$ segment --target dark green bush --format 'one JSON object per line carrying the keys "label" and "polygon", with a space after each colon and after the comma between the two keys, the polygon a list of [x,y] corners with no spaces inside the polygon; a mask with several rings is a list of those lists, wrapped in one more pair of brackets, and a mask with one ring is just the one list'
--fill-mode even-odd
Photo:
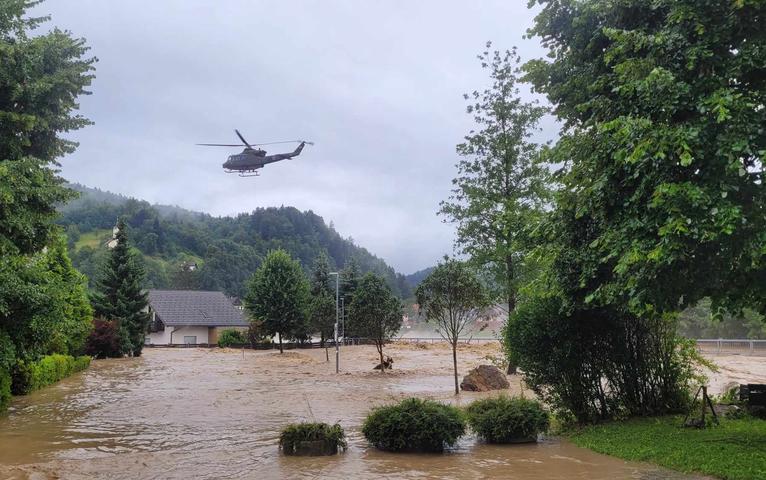
{"label": "dark green bush", "polygon": [[560,295],[527,298],[516,307],[504,329],[505,347],[523,372],[525,383],[530,386],[537,396],[559,414],[574,416],[579,423],[586,423],[624,416],[648,416],[687,411],[692,385],[702,383],[694,366],[704,361],[697,353],[694,343],[678,337],[675,331],[676,323],[673,317],[648,316],[639,318],[627,311],[612,307],[573,307]]}
{"label": "dark green bush", "polygon": [[346,448],[345,433],[341,426],[337,424],[331,426],[325,423],[305,423],[291,424],[282,430],[279,441],[279,445],[283,452],[287,454],[294,454],[299,450],[301,442],[325,441],[335,451]]}
{"label": "dark green bush", "polygon": [[223,348],[224,347],[229,347],[233,345],[239,345],[249,343],[249,341],[245,333],[237,330],[231,329],[226,329],[220,332],[218,340],[218,346]]}
{"label": "dark green bush", "polygon": [[457,408],[432,401],[411,398],[394,405],[380,407],[373,409],[364,422],[362,429],[365,438],[379,449],[391,451],[422,452],[442,452],[445,447],[454,445],[465,432],[465,421],[461,411]]}
{"label": "dark green bush", "polygon": [[511,398],[502,396],[500,397],[478,400],[470,404],[466,410],[468,423],[474,432],[489,443],[511,443],[528,439],[536,439],[537,435],[547,430],[549,423],[548,415],[539,402],[519,397]]}
{"label": "dark green bush", "polygon": [[19,361],[16,365],[12,374],[12,392],[16,395],[24,395],[54,383],[76,372],[86,369],[90,364],[91,358],[87,356],[78,357],[74,357],[66,355],[54,354],[42,358],[41,360],[34,362]]}
{"label": "dark green bush", "polygon": [[11,377],[9,373],[0,368],[0,413],[2,413],[7,407],[10,402],[11,396]]}

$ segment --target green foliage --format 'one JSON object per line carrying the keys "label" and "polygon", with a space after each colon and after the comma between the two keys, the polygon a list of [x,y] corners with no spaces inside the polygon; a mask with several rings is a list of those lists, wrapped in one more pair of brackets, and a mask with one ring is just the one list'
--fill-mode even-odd
{"label": "green foliage", "polygon": [[[320,256],[326,255],[329,267],[334,269],[349,265],[353,257],[359,274],[372,271],[382,275],[397,294],[404,297],[410,294],[406,280],[383,261],[339,234],[319,216],[310,211],[302,212],[292,207],[262,208],[234,217],[216,217],[179,208],[156,205],[77,185],[71,187],[81,192],[81,197],[62,206],[58,223],[66,227],[77,227],[81,239],[70,252],[75,266],[90,278],[92,287],[97,274],[100,256],[104,254],[103,244],[110,236],[116,217],[125,219],[136,247],[142,254],[147,274],[147,288],[181,289],[194,288],[223,291],[232,296],[244,298],[248,281],[269,251],[281,248],[298,260],[307,273]],[[199,266],[194,272],[181,270],[182,265],[190,260]]]}
{"label": "green foliage", "polygon": [[763,316],[750,309],[745,309],[738,315],[733,315],[721,310],[715,312],[711,311],[711,300],[704,299],[696,305],[688,308],[679,313],[679,333],[687,338],[700,339],[726,338],[733,339],[766,339],[766,324]]}
{"label": "green foliage", "polygon": [[65,188],[55,171],[57,158],[74,151],[76,144],[59,136],[63,133],[81,128],[90,122],[72,112],[78,108],[77,96],[88,93],[85,89],[91,83],[94,58],[84,58],[88,50],[84,40],[72,38],[68,32],[55,29],[45,34],[30,35],[32,30],[49,18],[26,18],[26,9],[34,3],[24,0],[9,0],[3,3],[0,24],[0,90],[4,93],[0,97],[0,196],[3,207],[0,211],[0,256],[34,254],[48,244],[51,237],[56,204],[73,197],[72,192]]}
{"label": "green foliage", "polygon": [[307,334],[307,312],[309,305],[310,289],[309,284],[298,262],[292,259],[286,251],[279,249],[269,253],[263,263],[252,277],[244,303],[246,309],[253,319],[259,320],[262,324],[264,331],[271,335],[278,335],[281,353],[283,338],[301,338]]}
{"label": "green foliage", "polygon": [[334,289],[330,286],[331,280],[329,266],[329,260],[325,254],[320,254],[315,261],[311,276],[311,295],[309,321],[312,332],[318,332],[320,335],[320,340],[322,347],[325,341],[333,336],[337,310]]}
{"label": "green foliage", "polygon": [[232,329],[225,329],[220,332],[218,339],[218,346],[222,348],[229,347],[233,345],[240,345],[248,343],[248,339],[246,334],[238,330]]}
{"label": "green foliage", "polygon": [[379,449],[390,451],[419,452],[441,452],[446,447],[453,446],[465,432],[465,421],[461,411],[455,407],[428,400],[409,398],[395,405],[384,406],[373,409],[363,423],[362,432],[367,440]]}
{"label": "green foliage", "polygon": [[477,125],[456,149],[463,158],[457,165],[458,177],[453,180],[454,190],[448,201],[441,203],[440,213],[450,221],[457,223],[457,244],[474,263],[486,269],[498,289],[497,295],[508,305],[509,312],[514,310],[519,282],[533,266],[523,255],[529,249],[528,234],[542,215],[547,194],[545,184],[547,171],[540,161],[541,147],[530,140],[546,109],[534,103],[524,103],[519,99],[517,68],[519,58],[515,51],[489,53],[488,47],[478,58],[488,71],[493,85],[482,92],[476,91],[465,97],[470,103],[467,109]]}
{"label": "green foliage", "polygon": [[[76,351],[81,348],[90,314],[82,298],[81,278],[72,268],[57,238],[58,229],[53,223],[57,204],[75,197],[57,175],[58,158],[74,151],[76,144],[60,135],[86,126],[89,121],[73,112],[78,108],[77,99],[91,82],[94,58],[85,58],[88,48],[83,40],[74,38],[67,32],[55,29],[47,33],[31,32],[49,18],[28,18],[27,9],[37,3],[24,0],[6,0],[0,8],[0,152],[0,289],[0,372],[8,372],[17,359],[34,359],[51,351]],[[7,404],[5,375],[0,379],[0,409]]]}
{"label": "green foliage", "polygon": [[[369,272],[361,280],[353,295],[352,303],[347,307],[349,311],[348,320],[349,327],[358,336],[367,338],[373,341],[378,351],[381,363],[383,363],[383,348],[401,328],[402,316],[402,305],[400,300],[394,296],[382,278]],[[381,369],[382,374],[385,369]]]}
{"label": "green foliage", "polygon": [[627,415],[652,415],[683,410],[688,403],[691,385],[700,381],[694,369],[699,359],[693,343],[675,336],[675,319],[662,317],[642,318],[618,310],[591,308],[587,309],[567,308],[561,296],[532,298],[519,305],[504,330],[504,342],[524,375],[525,381],[545,403],[565,414],[572,414],[580,423]]}
{"label": "green foliage", "polygon": [[120,220],[117,225],[116,243],[104,265],[92,296],[93,307],[97,315],[108,320],[119,320],[121,343],[125,348],[122,353],[140,357],[144,343],[150,319],[147,309],[148,305],[148,295],[143,286],[145,272],[138,256],[130,247],[125,221]]}
{"label": "green foliage", "polygon": [[0,414],[8,407],[11,399],[11,384],[12,382],[10,373],[7,369],[0,368]]}
{"label": "green foliage", "polygon": [[91,357],[87,356],[76,357],[65,355],[53,354],[33,362],[19,361],[14,369],[12,377],[12,390],[15,395],[24,395],[57,382],[77,372],[87,369],[90,365]]}
{"label": "green foliage", "polygon": [[720,304],[737,313],[742,306],[765,311],[763,251],[766,240],[765,196],[762,185],[766,114],[766,84],[762,81],[766,59],[766,3],[759,1],[664,0],[656,2],[592,0],[574,1],[538,0],[542,8],[530,33],[539,36],[550,50],[549,59],[532,61],[524,67],[536,91],[546,94],[566,128],[552,152],[550,162],[565,162],[559,177],[564,187],[556,206],[555,235],[561,247],[554,263],[566,296],[593,305],[624,305],[637,315],[678,311],[709,296],[716,312]]}
{"label": "green foliage", "polygon": [[482,313],[482,309],[489,305],[484,288],[479,280],[465,263],[445,257],[444,262],[439,264],[418,286],[415,293],[416,301],[419,306],[419,313],[424,314],[427,321],[434,322],[437,332],[446,340],[450,342],[453,352],[453,361],[455,393],[459,394],[456,348],[459,337],[475,328],[475,323]]}
{"label": "green foliage", "polygon": [[573,432],[570,437],[576,445],[632,461],[650,462],[682,472],[703,474],[730,480],[746,480],[766,478],[766,457],[763,453],[766,442],[766,421],[751,418],[734,420],[722,419],[719,426],[702,429],[681,428],[682,417],[662,417],[656,418],[635,419],[592,426]]}
{"label": "green foliage", "polygon": [[532,439],[536,439],[538,434],[546,431],[549,425],[548,414],[538,401],[518,397],[512,398],[503,396],[474,401],[467,407],[466,412],[468,424],[477,435],[490,443],[510,443]]}
{"label": "green foliage", "polygon": [[283,452],[290,454],[296,452],[299,447],[300,442],[309,441],[322,441],[327,442],[339,449],[345,449],[347,445],[345,438],[345,432],[339,424],[329,425],[325,423],[305,423],[291,424],[285,427],[280,434],[279,445]]}

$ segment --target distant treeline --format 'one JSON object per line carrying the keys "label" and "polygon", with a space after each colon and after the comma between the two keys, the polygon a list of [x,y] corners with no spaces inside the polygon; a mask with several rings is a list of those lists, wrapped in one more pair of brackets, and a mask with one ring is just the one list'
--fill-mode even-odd
{"label": "distant treeline", "polygon": [[219,290],[236,297],[243,297],[245,284],[270,250],[283,248],[308,271],[319,253],[327,253],[332,269],[344,268],[353,258],[362,273],[373,272],[383,276],[394,292],[404,298],[411,296],[411,286],[404,275],[399,274],[382,260],[338,233],[319,216],[311,211],[302,212],[293,207],[263,208],[233,217],[216,217],[176,207],[153,205],[146,202],[74,184],[69,186],[81,193],[80,198],[61,206],[58,222],[66,230],[70,254],[74,265],[91,280],[96,276],[100,257],[106,254],[105,244],[118,217],[125,219],[134,244],[142,254],[147,272],[147,288],[196,289]]}

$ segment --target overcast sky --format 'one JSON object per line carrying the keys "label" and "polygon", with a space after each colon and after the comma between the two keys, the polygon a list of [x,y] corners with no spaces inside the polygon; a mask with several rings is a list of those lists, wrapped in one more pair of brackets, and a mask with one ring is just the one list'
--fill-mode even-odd
{"label": "overcast sky", "polygon": [[[72,136],[81,143],[77,152],[63,160],[63,176],[69,180],[157,203],[172,204],[216,215],[230,215],[267,206],[293,206],[319,214],[336,229],[405,274],[431,265],[452,249],[455,230],[436,215],[439,202],[448,196],[455,173],[455,146],[472,126],[461,94],[486,86],[487,78],[476,58],[488,39],[500,50],[517,45],[525,59],[544,55],[538,41],[521,39],[534,18],[524,0],[468,1],[343,1],[48,0],[33,12],[53,15],[45,30],[57,26],[85,38],[99,60],[91,96],[82,98],[81,111],[96,123]],[[240,150],[194,146],[197,142],[236,143],[235,127],[252,143],[304,138],[317,142],[296,159],[267,166],[256,179],[224,173],[221,166],[227,155]],[[270,154],[293,149],[293,145],[270,147]],[[553,136],[551,121],[546,135]]]}

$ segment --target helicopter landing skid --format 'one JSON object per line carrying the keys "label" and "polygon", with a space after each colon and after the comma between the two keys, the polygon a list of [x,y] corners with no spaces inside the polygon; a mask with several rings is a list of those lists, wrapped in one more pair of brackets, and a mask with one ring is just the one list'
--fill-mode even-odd
{"label": "helicopter landing skid", "polygon": [[244,171],[238,170],[225,170],[225,173],[236,173],[241,177],[255,177],[260,176],[259,172],[256,170],[248,170]]}

